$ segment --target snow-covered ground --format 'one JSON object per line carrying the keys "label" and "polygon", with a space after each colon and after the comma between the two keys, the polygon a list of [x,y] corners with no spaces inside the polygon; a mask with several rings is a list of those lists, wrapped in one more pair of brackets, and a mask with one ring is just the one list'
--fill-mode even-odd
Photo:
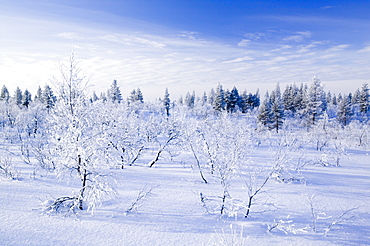
{"label": "snow-covered ground", "polygon": [[[115,181],[116,197],[105,201],[93,211],[81,211],[74,215],[47,213],[43,210],[47,201],[76,192],[79,186],[73,179],[56,178],[55,174],[40,170],[35,173],[33,167],[23,162],[15,147],[10,145],[4,140],[2,144],[2,154],[13,157],[14,169],[20,171],[19,180],[0,179],[0,245],[234,245],[370,245],[370,151],[362,147],[347,148],[348,158],[343,158],[339,167],[333,166],[327,167],[311,163],[304,165],[300,171],[301,182],[278,182],[270,178],[254,201],[255,208],[247,219],[240,213],[219,216],[219,211],[212,207],[212,203],[202,203],[200,193],[208,199],[212,198],[216,200],[222,195],[219,181],[207,173],[208,183],[202,182],[194,161],[190,158],[160,159],[153,168],[149,168],[144,160],[133,166],[127,166],[123,169],[115,169],[107,170]],[[263,145],[252,151],[251,157],[254,163],[268,162],[271,157],[271,149]],[[242,198],[245,186],[240,178],[234,177],[229,191],[232,197]],[[145,195],[129,213],[127,211],[141,192]],[[322,153],[310,149],[307,154],[312,158]],[[203,205],[209,205],[208,213]],[[12,154],[6,150],[12,149]]]}

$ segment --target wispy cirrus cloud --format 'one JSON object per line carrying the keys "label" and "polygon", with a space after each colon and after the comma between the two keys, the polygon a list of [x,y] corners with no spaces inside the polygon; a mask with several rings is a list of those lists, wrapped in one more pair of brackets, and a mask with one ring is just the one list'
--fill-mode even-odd
{"label": "wispy cirrus cloud", "polygon": [[303,31],[301,32],[297,32],[295,33],[297,34],[286,37],[283,38],[284,41],[288,41],[301,42],[305,41],[308,38],[310,38],[312,33],[309,31]]}
{"label": "wispy cirrus cloud", "polygon": [[365,47],[357,51],[360,53],[365,53],[370,52],[370,44],[369,46],[365,46]]}

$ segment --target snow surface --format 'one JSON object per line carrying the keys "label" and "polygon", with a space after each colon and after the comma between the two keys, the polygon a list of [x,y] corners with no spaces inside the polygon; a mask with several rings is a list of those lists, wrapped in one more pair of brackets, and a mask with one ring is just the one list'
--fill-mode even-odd
{"label": "snow surface", "polygon": [[[216,180],[211,179],[209,184],[203,183],[196,168],[190,159],[186,162],[175,161],[165,158],[160,159],[154,168],[141,164],[111,171],[116,183],[117,197],[103,202],[94,212],[82,211],[75,215],[46,214],[42,208],[42,204],[59,196],[70,195],[78,189],[78,184],[62,179],[57,179],[53,174],[42,170],[33,175],[33,167],[22,162],[19,155],[13,156],[16,161],[14,168],[21,171],[19,180],[0,179],[0,245],[223,245],[370,245],[370,151],[360,148],[347,149],[350,157],[342,160],[340,167],[326,167],[319,165],[306,165],[301,171],[305,182],[293,182],[283,183],[270,180],[256,202],[274,205],[268,207],[267,211],[259,213],[255,212],[247,219],[242,216],[230,217],[207,213],[201,203],[199,193],[219,195],[219,187]],[[142,189],[152,191],[140,201],[140,205],[128,213],[126,211]],[[269,149],[262,147],[253,152],[255,161],[265,161],[270,156]],[[345,220],[335,226],[324,236],[324,230],[344,212],[353,208],[357,208],[345,215]],[[316,225],[316,233],[312,229],[312,216],[309,201],[313,194],[312,203],[316,212],[320,215]],[[268,231],[268,227],[280,220],[285,222],[280,223],[287,232],[276,229]],[[4,140],[2,150],[10,148]],[[319,153],[312,151],[312,156]]]}

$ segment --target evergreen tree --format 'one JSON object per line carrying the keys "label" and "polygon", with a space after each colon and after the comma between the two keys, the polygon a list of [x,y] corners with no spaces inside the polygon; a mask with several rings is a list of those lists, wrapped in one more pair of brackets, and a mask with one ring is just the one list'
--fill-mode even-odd
{"label": "evergreen tree", "polygon": [[117,80],[113,80],[113,81],[109,90],[108,91],[108,96],[111,101],[111,102],[116,103],[114,102],[121,103],[122,99],[122,97],[120,89],[118,85],[117,84]]}
{"label": "evergreen tree", "polygon": [[236,107],[238,103],[240,96],[239,98],[239,93],[235,85],[231,91],[232,92],[227,93],[227,97],[226,102],[227,111],[230,113],[232,113],[236,111]]}
{"label": "evergreen tree", "polygon": [[216,96],[216,94],[214,88],[211,88],[211,89],[208,96],[208,101],[210,105],[214,105],[215,100]]}
{"label": "evergreen tree", "polygon": [[48,111],[55,106],[56,98],[50,86],[49,85],[45,85],[43,92],[42,98],[41,102],[42,101],[45,106],[48,110]]}
{"label": "evergreen tree", "polygon": [[216,87],[216,92],[214,101],[213,108],[218,111],[221,111],[225,109],[225,93],[223,89],[221,84],[218,84],[217,89]]}
{"label": "evergreen tree", "polygon": [[1,90],[0,96],[0,100],[5,100],[7,103],[10,97],[9,91],[8,90],[6,86],[4,84]]}
{"label": "evergreen tree", "polygon": [[22,103],[22,92],[20,88],[18,86],[15,91],[15,93],[14,97],[17,105],[21,105]]}
{"label": "evergreen tree", "polygon": [[338,103],[336,95],[334,94],[332,99],[332,103],[333,105],[337,105]]}
{"label": "evergreen tree", "polygon": [[137,98],[136,94],[136,92],[137,94],[136,89],[133,89],[131,92],[129,97],[128,100],[129,103],[134,103],[136,100],[136,96]]}
{"label": "evergreen tree", "polygon": [[257,88],[256,92],[253,96],[253,108],[256,108],[260,106],[260,98],[259,89]]}
{"label": "evergreen tree", "polygon": [[308,124],[315,124],[319,117],[323,114],[326,109],[326,100],[324,91],[320,81],[318,77],[315,76],[312,81],[311,85],[309,89],[307,97],[308,101],[307,106],[305,110],[305,113],[308,118]]}
{"label": "evergreen tree", "polygon": [[39,101],[42,102],[43,98],[43,92],[40,86],[39,86],[35,96],[34,99],[35,101]]}
{"label": "evergreen tree", "polygon": [[170,99],[169,97],[170,95],[168,91],[168,87],[167,89],[166,87],[163,101],[163,105],[167,116],[170,116]]}
{"label": "evergreen tree", "polygon": [[332,95],[330,91],[326,94],[326,100],[328,104],[332,104]]}
{"label": "evergreen tree", "polygon": [[188,91],[185,98],[185,105],[189,108],[194,108],[195,102],[195,91],[193,91],[191,95]]}
{"label": "evergreen tree", "polygon": [[359,89],[357,89],[354,94],[352,98],[352,104],[355,105],[359,103],[360,101],[360,97],[361,93]]}
{"label": "evergreen tree", "polygon": [[101,92],[100,95],[100,99],[104,102],[108,101],[107,100],[107,97],[105,92]]}
{"label": "evergreen tree", "polygon": [[93,94],[91,100],[93,102],[95,102],[99,100],[99,97],[97,96],[95,91],[93,91]]}
{"label": "evergreen tree", "polygon": [[26,89],[24,92],[23,96],[22,97],[23,102],[22,103],[27,109],[30,103],[31,103],[32,99],[31,93]]}
{"label": "evergreen tree", "polygon": [[281,97],[280,87],[278,82],[275,90],[271,92],[270,101],[270,112],[269,116],[270,116],[269,122],[270,126],[270,129],[275,129],[277,133],[283,124],[284,116],[284,110],[283,101]]}
{"label": "evergreen tree", "polygon": [[137,88],[136,93],[136,101],[141,102],[139,103],[144,103],[144,98],[142,93],[140,89],[141,88]]}
{"label": "evergreen tree", "polygon": [[144,102],[143,100],[143,96],[141,91],[139,87],[136,91],[135,88],[131,93],[129,98],[129,102],[133,103],[138,102],[142,103]]}
{"label": "evergreen tree", "polygon": [[308,91],[307,85],[305,85],[302,83],[297,93],[296,94],[294,102],[295,111],[298,112],[301,116],[301,117],[305,114],[304,110],[307,106],[308,102],[307,89]]}
{"label": "evergreen tree", "polygon": [[337,102],[338,104],[342,101],[343,97],[341,93],[339,93],[337,97]]}
{"label": "evergreen tree", "polygon": [[268,92],[266,92],[264,100],[260,108],[259,113],[257,117],[257,119],[261,124],[265,126],[269,126],[269,125],[271,121],[271,108],[270,97]]}
{"label": "evergreen tree", "polygon": [[343,98],[339,104],[338,106],[337,119],[339,122],[345,126],[349,123],[350,119],[350,118],[353,114],[351,99],[350,95],[346,97],[343,97]]}
{"label": "evergreen tree", "polygon": [[179,105],[183,105],[184,104],[184,100],[182,94],[178,100]]}
{"label": "evergreen tree", "polygon": [[361,89],[359,99],[359,110],[364,116],[369,110],[370,104],[369,99],[370,99],[369,95],[369,91],[368,84],[366,83],[364,83]]}
{"label": "evergreen tree", "polygon": [[242,113],[246,113],[248,111],[249,107],[248,103],[247,103],[249,99],[249,96],[246,90],[244,90],[239,97],[238,103],[238,107],[239,107]]}
{"label": "evergreen tree", "polygon": [[208,101],[207,94],[208,93],[204,92],[202,97],[201,100],[201,105],[204,106],[207,102]]}

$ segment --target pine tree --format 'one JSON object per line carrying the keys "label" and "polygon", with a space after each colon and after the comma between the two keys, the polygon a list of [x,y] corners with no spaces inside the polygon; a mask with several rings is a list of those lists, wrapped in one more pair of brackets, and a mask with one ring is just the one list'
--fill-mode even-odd
{"label": "pine tree", "polygon": [[270,129],[275,129],[277,133],[283,124],[284,116],[284,109],[283,102],[281,96],[280,88],[279,83],[278,83],[275,90],[271,92],[270,101],[270,121],[269,119],[270,125]]}
{"label": "pine tree", "polygon": [[97,96],[95,91],[93,91],[93,94],[91,100],[93,102],[95,102],[99,100],[99,97]]}
{"label": "pine tree", "polygon": [[5,100],[7,102],[9,101],[10,95],[8,90],[6,86],[4,84],[1,90],[0,96],[0,100]]}
{"label": "pine tree", "polygon": [[359,89],[357,89],[354,94],[352,98],[352,104],[355,105],[359,103],[360,101],[360,97],[361,93]]}
{"label": "pine tree", "polygon": [[116,103],[114,102],[121,103],[122,99],[122,97],[120,89],[118,85],[117,84],[117,80],[113,80],[113,81],[109,90],[108,91],[108,96],[111,101],[111,102]]}
{"label": "pine tree", "polygon": [[128,100],[129,103],[134,103],[136,100],[137,95],[135,94],[137,94],[136,89],[133,89],[131,92],[129,97]]}
{"label": "pine tree", "polygon": [[39,86],[35,96],[34,99],[34,101],[38,101],[42,102],[43,98],[43,92],[40,86]]}
{"label": "pine tree", "polygon": [[298,94],[298,89],[296,85],[287,85],[282,97],[284,109],[291,112],[293,115],[297,110],[297,102],[296,98]]}
{"label": "pine tree", "polygon": [[31,103],[32,99],[31,93],[26,89],[24,92],[23,96],[22,97],[22,105],[24,105],[27,109],[30,103]]}
{"label": "pine tree", "polygon": [[364,83],[361,89],[359,99],[359,110],[364,116],[369,111],[370,103],[369,99],[370,100],[368,84],[366,83]]}
{"label": "pine tree", "polygon": [[307,85],[305,85],[302,83],[296,94],[294,101],[294,103],[295,111],[298,112],[301,117],[304,116],[305,112],[303,111],[306,109],[308,102],[307,89],[308,91]]}
{"label": "pine tree", "polygon": [[261,124],[268,127],[271,121],[271,106],[270,97],[268,92],[266,92],[264,100],[262,104],[261,105],[257,119]]}
{"label": "pine tree", "polygon": [[249,99],[249,96],[246,90],[244,90],[241,94],[238,101],[238,106],[242,113],[246,113],[248,111],[249,107],[248,103],[247,103]]}
{"label": "pine tree", "polygon": [[231,91],[232,92],[227,93],[226,106],[228,112],[231,113],[235,112],[237,104],[238,104],[239,98],[240,98],[239,93],[235,85]]}
{"label": "pine tree", "polygon": [[163,101],[163,104],[167,117],[171,116],[170,115],[170,99],[169,97],[170,95],[168,91],[168,87],[167,89],[166,87]]}
{"label": "pine tree", "polygon": [[332,103],[333,105],[337,105],[338,103],[338,101],[336,95],[334,94],[332,99]]}
{"label": "pine tree", "polygon": [[141,88],[137,88],[136,93],[136,101],[141,102],[139,103],[144,103],[144,98],[142,93],[140,89]]}
{"label": "pine tree", "polygon": [[223,89],[221,84],[218,84],[217,89],[216,87],[216,92],[214,101],[213,108],[218,111],[221,111],[225,109],[225,103],[226,105],[225,98],[225,93]]}
{"label": "pine tree", "polygon": [[349,123],[350,119],[350,118],[353,114],[352,105],[350,96],[345,96],[341,101],[338,106],[337,119],[341,124],[345,126]]}
{"label": "pine tree", "polygon": [[332,95],[330,91],[326,94],[326,100],[328,104],[332,104]]}
{"label": "pine tree", "polygon": [[211,88],[211,89],[208,95],[208,102],[210,105],[214,105],[215,100],[216,96],[216,94],[214,88]]}
{"label": "pine tree", "polygon": [[256,92],[253,96],[253,108],[256,108],[260,106],[260,98],[259,89],[257,88]]}
{"label": "pine tree", "polygon": [[182,94],[178,100],[178,104],[180,105],[183,105],[184,104],[184,100]]}
{"label": "pine tree", "polygon": [[49,112],[55,105],[56,99],[56,98],[50,86],[49,85],[45,85],[43,92],[42,99],[43,100],[41,100]]}
{"label": "pine tree", "polygon": [[311,85],[309,89],[307,97],[308,101],[307,106],[305,110],[305,113],[308,119],[308,123],[309,125],[313,124],[317,123],[316,122],[326,109],[326,100],[324,91],[321,82],[317,76],[315,76],[312,81]]}
{"label": "pine tree", "polygon": [[204,92],[202,97],[201,100],[201,105],[204,106],[207,102],[208,101],[207,94],[208,93]]}
{"label": "pine tree", "polygon": [[195,91],[193,91],[191,95],[188,91],[185,97],[185,105],[189,108],[194,108],[195,102]]}
{"label": "pine tree", "polygon": [[104,102],[108,101],[107,100],[107,97],[105,92],[101,92],[100,95],[100,99]]}
{"label": "pine tree", "polygon": [[22,103],[22,92],[20,88],[18,87],[17,86],[14,97],[17,105],[21,105]]}

